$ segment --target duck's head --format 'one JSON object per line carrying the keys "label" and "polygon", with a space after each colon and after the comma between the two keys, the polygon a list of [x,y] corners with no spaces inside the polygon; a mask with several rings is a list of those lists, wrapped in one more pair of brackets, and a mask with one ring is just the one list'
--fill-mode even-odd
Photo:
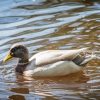
{"label": "duck's head", "polygon": [[14,57],[17,58],[18,58],[23,61],[26,61],[27,63],[28,59],[28,49],[24,46],[20,44],[14,44],[10,49],[8,54],[7,55],[4,59],[3,62],[5,62],[9,60]]}

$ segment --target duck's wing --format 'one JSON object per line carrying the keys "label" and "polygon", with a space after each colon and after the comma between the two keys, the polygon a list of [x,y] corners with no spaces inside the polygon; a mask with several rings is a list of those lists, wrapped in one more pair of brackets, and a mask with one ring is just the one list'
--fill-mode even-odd
{"label": "duck's wing", "polygon": [[69,60],[73,60],[76,56],[82,52],[84,52],[88,49],[86,48],[81,48],[83,49],[68,50],[49,50],[38,53],[33,56],[28,60],[31,61],[35,59],[35,64],[39,66],[41,65],[50,64],[58,61],[62,61],[67,60],[65,61]]}

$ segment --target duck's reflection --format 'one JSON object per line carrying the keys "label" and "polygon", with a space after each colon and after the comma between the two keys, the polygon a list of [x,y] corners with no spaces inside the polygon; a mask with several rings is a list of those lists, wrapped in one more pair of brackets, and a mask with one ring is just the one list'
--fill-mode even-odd
{"label": "duck's reflection", "polygon": [[15,88],[11,88],[10,91],[12,92],[24,94],[29,94],[29,89],[25,87],[17,87]]}
{"label": "duck's reflection", "polygon": [[[15,100],[25,100],[25,97],[23,97],[27,94],[28,95],[32,94],[33,97],[36,98],[40,96],[41,97],[50,98],[48,97],[52,98],[51,97],[55,98],[55,95],[58,97],[60,96],[57,94],[54,94],[55,91],[57,91],[65,94],[62,95],[67,95],[67,92],[64,92],[68,90],[70,91],[70,89],[73,90],[79,90],[81,89],[81,85],[83,84],[86,84],[89,79],[89,77],[85,75],[84,75],[83,71],[80,71],[80,72],[69,75],[62,77],[45,78],[40,78],[38,77],[34,78],[24,77],[19,75],[15,76],[17,77],[17,81],[16,82],[17,86],[15,87],[13,87],[9,90],[14,93],[13,95],[9,96],[10,99]],[[85,89],[86,89],[85,85],[82,87]],[[17,94],[19,95],[16,95]]]}
{"label": "duck's reflection", "polygon": [[25,97],[22,95],[12,95],[8,97],[10,100],[25,100]]}

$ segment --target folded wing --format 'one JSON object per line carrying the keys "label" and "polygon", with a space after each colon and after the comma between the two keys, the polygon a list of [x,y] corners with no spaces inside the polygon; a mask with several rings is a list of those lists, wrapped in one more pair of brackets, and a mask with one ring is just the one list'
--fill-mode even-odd
{"label": "folded wing", "polygon": [[33,56],[29,59],[31,61],[35,59],[35,64],[39,66],[47,64],[49,64],[59,61],[63,61],[67,60],[65,61],[72,60],[76,57],[76,56],[82,52],[84,52],[88,49],[86,48],[82,48],[82,49],[68,50],[49,50],[38,53]]}

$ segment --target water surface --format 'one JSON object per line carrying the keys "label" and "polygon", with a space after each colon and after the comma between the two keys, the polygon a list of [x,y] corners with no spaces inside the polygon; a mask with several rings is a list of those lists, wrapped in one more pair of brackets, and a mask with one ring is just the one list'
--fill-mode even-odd
{"label": "water surface", "polygon": [[[99,0],[91,0],[91,2],[87,2],[79,0],[1,0],[0,3],[0,62],[4,58],[11,45],[15,43],[22,43],[28,48],[30,53],[30,57],[35,53],[43,50],[54,49],[74,49],[84,47],[90,47],[91,50],[96,51],[100,51],[100,4]],[[100,61],[98,60],[94,60],[90,62],[84,70],[85,71],[66,76],[62,77],[50,78],[35,78],[31,79],[27,78],[24,78],[21,76],[16,77],[15,73],[14,75],[14,70],[15,60],[13,60],[4,65],[2,63],[0,66],[0,100],[9,100],[7,99],[16,100],[71,100],[99,100],[100,98]],[[100,52],[97,52],[97,55],[100,55]]]}

